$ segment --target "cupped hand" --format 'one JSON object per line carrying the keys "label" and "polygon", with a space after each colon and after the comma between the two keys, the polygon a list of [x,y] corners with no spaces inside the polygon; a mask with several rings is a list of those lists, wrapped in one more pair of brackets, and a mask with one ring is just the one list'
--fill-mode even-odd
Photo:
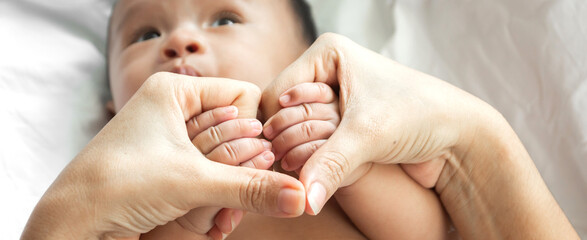
{"label": "cupped hand", "polygon": [[290,176],[268,171],[230,166],[208,160],[191,142],[186,129],[186,121],[199,114],[218,107],[232,105],[238,107],[239,113],[248,116],[255,116],[260,96],[260,90],[252,84],[224,79],[200,79],[168,73],[158,73],[149,78],[141,88],[125,106],[63,171],[41,199],[31,216],[22,237],[23,239],[82,238],[88,239],[103,238],[137,238],[141,234],[182,216],[194,208],[209,206],[236,208],[272,216],[285,217],[298,216],[304,212],[305,192],[301,183]]}
{"label": "cupped hand", "polygon": [[[320,37],[299,59],[283,71],[269,87],[265,89],[260,107],[267,116],[272,116],[284,106],[290,106],[294,100],[287,89],[304,82],[320,82],[325,83],[339,90],[340,113],[342,118],[339,126],[330,138],[310,157],[301,170],[300,179],[307,191],[307,204],[306,211],[310,214],[317,214],[327,200],[338,188],[351,184],[365,174],[371,163],[394,164],[402,163],[405,171],[420,184],[426,187],[435,186],[446,159],[452,157],[454,147],[464,139],[463,135],[474,131],[473,125],[464,120],[476,117],[468,116],[468,112],[484,111],[484,105],[474,97],[440,80],[408,68],[358,45],[346,38],[335,34],[325,34]],[[265,129],[275,127],[266,124]]]}

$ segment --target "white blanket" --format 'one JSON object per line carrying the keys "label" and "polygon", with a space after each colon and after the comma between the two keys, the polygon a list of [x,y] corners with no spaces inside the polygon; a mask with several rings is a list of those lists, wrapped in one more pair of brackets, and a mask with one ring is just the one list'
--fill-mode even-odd
{"label": "white blanket", "polygon": [[[587,2],[580,0],[503,0],[479,1],[457,0],[438,1],[430,0],[364,1],[338,0],[311,0],[320,31],[339,32],[370,48],[405,64],[448,81],[487,101],[504,114],[525,144],[550,189],[581,236],[587,238],[587,131]],[[105,39],[108,14],[112,0],[5,0],[0,2],[0,144],[0,191],[3,197],[0,201],[0,231],[6,239],[17,239],[36,202],[61,170],[106,122],[104,104],[107,95],[105,73]]]}

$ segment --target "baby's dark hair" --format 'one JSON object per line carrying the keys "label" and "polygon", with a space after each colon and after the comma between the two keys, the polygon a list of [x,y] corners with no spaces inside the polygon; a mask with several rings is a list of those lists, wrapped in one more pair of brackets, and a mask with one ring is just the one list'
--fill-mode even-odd
{"label": "baby's dark hair", "polygon": [[316,40],[317,36],[317,31],[313,19],[310,6],[305,0],[290,0],[291,5],[293,10],[295,14],[298,18],[300,20],[304,38],[309,46]]}

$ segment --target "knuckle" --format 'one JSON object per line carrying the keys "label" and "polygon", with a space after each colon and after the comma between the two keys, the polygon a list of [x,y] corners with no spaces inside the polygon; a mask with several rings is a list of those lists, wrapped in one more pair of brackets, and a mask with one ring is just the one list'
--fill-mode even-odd
{"label": "knuckle", "polygon": [[330,93],[332,89],[327,85],[323,83],[317,83],[316,86],[318,89],[319,96],[323,96],[322,97],[330,95]]}
{"label": "knuckle", "polygon": [[241,204],[247,209],[258,213],[262,213],[267,201],[265,197],[265,192],[266,186],[271,180],[268,175],[263,175],[255,173],[249,181],[249,182],[242,186],[239,190]]}
{"label": "knuckle", "polygon": [[238,152],[235,146],[232,145],[228,143],[224,143],[223,145],[222,143],[222,150],[224,153],[225,157],[227,161],[223,161],[223,162],[228,163],[232,163],[237,162],[238,156]]}
{"label": "knuckle", "polygon": [[301,130],[301,134],[307,139],[309,139],[313,136],[314,130],[312,124],[309,122],[303,122],[300,126]]}
{"label": "knuckle", "polygon": [[313,110],[310,104],[304,103],[302,104],[301,105],[301,109],[304,119],[310,119],[313,113]]}
{"label": "knuckle", "polygon": [[337,152],[329,152],[325,154],[321,164],[330,175],[330,178],[328,178],[331,182],[333,186],[338,186],[344,181],[345,173],[349,171],[350,167],[350,163],[346,157],[342,154]]}
{"label": "knuckle", "polygon": [[317,141],[312,141],[314,142],[309,143],[308,149],[310,153],[312,153],[316,152],[321,145],[322,144]]}
{"label": "knuckle", "polygon": [[192,128],[194,132],[192,133],[194,136],[200,133],[201,129],[201,125],[198,120],[197,117],[192,117],[189,121],[189,122],[192,126]]}
{"label": "knuckle", "polygon": [[241,119],[242,120],[236,121],[234,126],[237,132],[243,135],[252,129],[251,125],[249,120],[245,120]]}
{"label": "knuckle", "polygon": [[222,132],[218,126],[213,126],[209,128],[209,135],[211,140],[217,143],[223,142],[222,141]]}
{"label": "knuckle", "polygon": [[317,41],[324,42],[331,42],[339,39],[341,36],[335,33],[329,32],[327,32],[322,34],[318,37]]}

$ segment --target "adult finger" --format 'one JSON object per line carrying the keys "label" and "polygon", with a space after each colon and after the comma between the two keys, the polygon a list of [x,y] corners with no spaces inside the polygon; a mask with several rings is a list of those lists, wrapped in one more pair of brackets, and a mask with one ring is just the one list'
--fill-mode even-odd
{"label": "adult finger", "polygon": [[189,203],[195,206],[221,206],[229,208],[234,208],[276,217],[294,217],[302,214],[305,207],[305,191],[302,184],[296,179],[290,176],[272,171],[253,169],[227,165],[209,161],[204,168],[199,167],[193,170],[200,173],[198,179],[187,183],[181,187],[186,189],[185,193],[189,193],[188,189],[205,189],[195,194],[193,203]]}
{"label": "adult finger", "polygon": [[[315,42],[303,55],[290,65],[272,82],[267,86],[263,92],[262,98],[260,106],[263,113],[267,116],[272,116],[279,111],[281,107],[279,99],[285,91],[301,83],[324,83],[330,86],[334,86],[341,85],[340,82],[345,80],[337,78],[337,66],[340,52],[338,51],[337,46],[343,38],[337,37],[332,34],[324,34],[318,38]],[[340,92],[339,97],[343,102],[346,96],[344,92]]]}
{"label": "adult finger", "polygon": [[[256,85],[247,82],[221,78],[214,78],[213,81],[206,81],[205,78],[198,78],[182,75],[164,72],[153,74],[143,85],[152,85],[147,88],[156,89],[159,87],[166,88],[173,87],[172,91],[175,95],[174,98],[183,115],[184,121],[188,120],[199,114],[219,107],[234,106],[238,107],[238,118],[256,118],[261,95],[261,91]],[[164,83],[166,81],[177,81],[178,83],[171,85]]]}
{"label": "adult finger", "polygon": [[300,173],[300,180],[304,185],[307,192],[307,198],[306,213],[314,215],[318,214],[326,202],[334,193],[338,188],[344,186],[343,184],[349,174],[354,172],[361,164],[368,162],[371,157],[371,153],[365,151],[367,144],[373,144],[359,134],[353,133],[345,130],[344,119],[339,127],[326,142],[321,145],[310,157],[304,164]]}

